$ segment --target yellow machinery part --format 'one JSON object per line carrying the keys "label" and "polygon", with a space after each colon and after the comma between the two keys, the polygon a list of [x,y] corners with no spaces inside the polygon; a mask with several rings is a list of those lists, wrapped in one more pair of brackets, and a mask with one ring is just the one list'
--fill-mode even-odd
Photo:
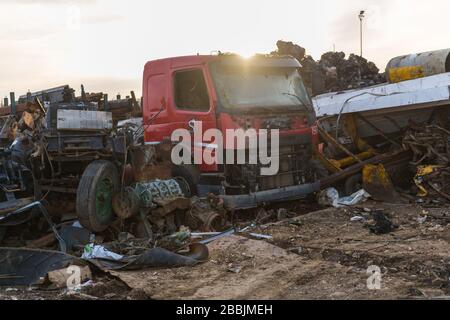
{"label": "yellow machinery part", "polygon": [[363,169],[363,180],[364,184],[372,184],[376,183],[383,186],[387,187],[391,185],[391,181],[389,175],[383,165],[379,164],[381,165],[366,165]]}
{"label": "yellow machinery part", "polygon": [[389,78],[391,83],[396,83],[409,80],[420,78],[424,77],[424,68],[421,66],[409,66],[405,67],[401,67],[393,68],[389,69]]}
{"label": "yellow machinery part", "polygon": [[426,197],[428,194],[428,192],[422,184],[423,182],[423,177],[429,175],[433,173],[438,169],[440,169],[445,168],[442,166],[431,165],[427,166],[420,166],[417,168],[417,172],[414,178],[414,181],[419,190],[418,194],[416,195],[419,197]]}
{"label": "yellow machinery part", "polygon": [[345,127],[347,133],[353,140],[356,148],[362,152],[358,154],[354,154],[337,141],[327,132],[319,126],[319,131],[323,139],[335,146],[348,155],[348,157],[340,159],[330,159],[318,150],[315,150],[315,158],[321,162],[330,172],[336,173],[354,164],[370,158],[378,154],[369,144],[359,137],[356,123],[356,119],[354,115],[345,115],[343,118],[343,124]]}
{"label": "yellow machinery part", "polygon": [[382,164],[378,165],[366,165],[363,169],[363,186],[366,191],[371,194],[372,198],[378,201],[382,201],[390,203],[398,203],[400,197],[399,196],[393,185],[390,177],[384,166]]}
{"label": "yellow machinery part", "polygon": [[343,117],[343,123],[346,130],[348,134],[353,140],[357,149],[361,151],[365,150],[370,151],[374,154],[376,154],[375,150],[369,145],[366,141],[359,137],[358,133],[356,117],[354,114],[348,114]]}
{"label": "yellow machinery part", "polygon": [[[330,160],[334,162],[339,168],[343,169],[342,168],[348,167],[356,163],[356,162],[352,157],[349,157],[338,160]],[[374,152],[370,151],[366,151],[356,155],[359,159],[364,160],[366,160],[374,156],[375,154]]]}

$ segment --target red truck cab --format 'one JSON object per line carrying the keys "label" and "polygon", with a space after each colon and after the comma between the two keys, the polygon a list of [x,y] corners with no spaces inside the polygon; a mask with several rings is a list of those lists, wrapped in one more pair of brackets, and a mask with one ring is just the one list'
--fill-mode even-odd
{"label": "red truck cab", "polygon": [[251,207],[259,204],[258,196],[268,199],[284,200],[301,197],[317,188],[315,164],[312,160],[313,146],[318,143],[318,133],[315,121],[315,113],[299,72],[300,65],[297,60],[289,56],[257,56],[247,59],[230,54],[187,56],[150,61],[145,65],[143,84],[143,118],[145,129],[145,143],[154,144],[171,139],[172,133],[177,129],[190,129],[193,121],[202,122],[203,132],[214,127],[225,134],[227,129],[280,130],[280,168],[277,175],[261,177],[257,165],[245,165],[227,164],[174,166],[175,174],[185,177],[194,194],[200,191],[199,186],[216,186],[215,190],[232,202],[231,207]]}

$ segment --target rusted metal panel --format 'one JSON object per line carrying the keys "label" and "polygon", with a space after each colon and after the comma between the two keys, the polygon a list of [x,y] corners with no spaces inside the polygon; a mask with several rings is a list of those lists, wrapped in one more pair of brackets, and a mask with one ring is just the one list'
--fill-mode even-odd
{"label": "rusted metal panel", "polygon": [[[19,117],[24,111],[31,111],[38,110],[41,108],[37,105],[32,103],[26,103],[22,104],[16,104],[15,107],[15,111]],[[7,116],[13,114],[13,109],[11,105],[7,107],[0,108],[0,117]]]}

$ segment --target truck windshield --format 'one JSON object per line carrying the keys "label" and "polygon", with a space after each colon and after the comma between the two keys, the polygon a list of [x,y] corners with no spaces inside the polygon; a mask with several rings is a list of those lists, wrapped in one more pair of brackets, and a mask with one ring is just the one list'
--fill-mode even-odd
{"label": "truck windshield", "polygon": [[301,76],[296,68],[276,68],[270,67],[248,68],[224,66],[215,66],[213,69],[213,75],[221,104],[226,108],[233,109],[252,109],[269,108],[274,110],[283,109],[301,110],[310,112],[311,108],[311,102],[303,83]]}

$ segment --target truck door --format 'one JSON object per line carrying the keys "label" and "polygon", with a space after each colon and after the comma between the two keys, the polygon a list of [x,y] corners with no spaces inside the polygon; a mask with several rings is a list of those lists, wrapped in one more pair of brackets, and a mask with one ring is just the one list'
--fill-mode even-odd
{"label": "truck door", "polygon": [[[173,115],[172,123],[178,128],[183,128],[192,132],[195,123],[202,125],[202,134],[209,129],[217,128],[214,100],[214,90],[205,66],[203,65],[197,67],[178,69],[174,69],[172,73],[173,95],[172,107]],[[206,146],[211,147],[210,143],[215,141],[205,141],[200,145],[193,141],[194,148],[200,148],[204,149]],[[217,171],[217,166],[200,165],[201,171]]]}

